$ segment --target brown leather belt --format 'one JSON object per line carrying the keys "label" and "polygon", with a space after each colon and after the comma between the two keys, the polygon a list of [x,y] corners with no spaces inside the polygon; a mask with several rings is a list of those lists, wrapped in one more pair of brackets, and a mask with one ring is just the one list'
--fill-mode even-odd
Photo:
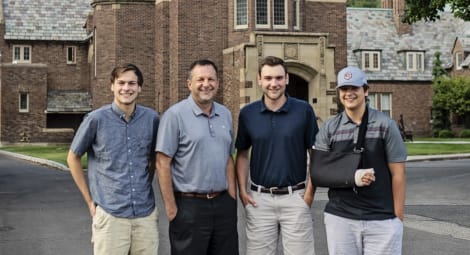
{"label": "brown leather belt", "polygon": [[[273,195],[282,195],[289,194],[289,186],[287,187],[273,187],[269,188],[263,187],[260,188],[260,192],[265,193],[269,193]],[[303,189],[306,187],[304,182],[296,185],[290,186],[292,191]],[[254,184],[251,184],[251,190],[256,191],[258,191],[258,186]]]}
{"label": "brown leather belt", "polygon": [[204,193],[188,192],[174,192],[175,196],[186,197],[196,198],[205,199],[212,199],[217,197],[225,193],[226,192],[224,189],[224,191],[208,193]]}

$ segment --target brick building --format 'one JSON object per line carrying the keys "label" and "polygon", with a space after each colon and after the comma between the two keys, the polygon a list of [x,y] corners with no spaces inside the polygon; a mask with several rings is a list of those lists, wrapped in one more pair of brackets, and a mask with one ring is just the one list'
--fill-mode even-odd
{"label": "brick building", "polygon": [[[29,142],[34,143],[70,142],[76,128],[86,113],[112,101],[109,74],[115,65],[130,62],[137,64],[144,72],[144,83],[139,102],[162,113],[171,105],[188,96],[186,84],[187,68],[192,61],[202,58],[211,59],[220,67],[221,88],[217,100],[230,108],[236,121],[240,107],[261,97],[262,93],[256,82],[258,60],[265,56],[274,55],[286,60],[290,75],[289,94],[307,101],[315,108],[320,123],[337,112],[336,93],[336,73],[347,65],[362,65],[362,53],[372,49],[384,53],[388,51],[386,45],[376,44],[378,37],[371,36],[372,32],[380,34],[383,24],[398,45],[405,34],[416,34],[415,26],[400,26],[393,18],[392,11],[401,1],[384,1],[386,9],[347,9],[345,0],[127,0],[1,0],[0,23],[0,126],[0,144]],[[382,98],[390,98],[389,109],[381,107],[397,120],[399,113],[413,106],[414,111],[408,111],[404,118],[415,121],[411,128],[418,133],[429,133],[428,116],[432,77],[429,73],[431,50],[404,44],[403,51],[392,49],[404,60],[407,50],[423,52],[426,65],[419,76],[399,65],[401,76],[396,76],[385,54],[380,60],[382,69],[367,69],[374,95],[374,107],[382,106]],[[359,23],[377,17],[375,13],[388,13],[372,25],[370,33]],[[451,35],[453,42],[468,42],[461,37],[457,40]],[[455,43],[455,52],[466,47]],[[452,54],[453,44],[444,50]],[[362,38],[358,45],[356,38]],[[463,63],[469,63],[465,56]]]}

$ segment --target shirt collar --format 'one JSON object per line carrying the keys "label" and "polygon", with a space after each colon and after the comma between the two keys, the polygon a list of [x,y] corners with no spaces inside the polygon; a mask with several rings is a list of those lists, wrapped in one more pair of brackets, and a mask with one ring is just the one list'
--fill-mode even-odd
{"label": "shirt collar", "polygon": [[[114,114],[115,114],[120,118],[124,120],[125,120],[125,113],[119,108],[115,102],[113,102],[111,106],[111,108]],[[137,109],[138,109],[137,105],[135,105],[135,108],[133,112],[130,117],[130,120],[134,118],[138,111]]]}
{"label": "shirt collar", "polygon": [[[283,106],[275,112],[287,112],[289,111],[292,99],[289,95],[286,94],[287,99]],[[268,111],[273,112],[267,108],[264,102],[264,95],[263,95],[260,101],[261,102],[260,111],[261,112],[262,112]]]}
{"label": "shirt collar", "polygon": [[[196,103],[193,98],[191,94],[188,97],[188,101],[190,105],[192,111],[195,116],[205,115],[205,114]],[[209,117],[217,116],[220,115],[220,111],[216,103],[212,102],[211,112]]]}
{"label": "shirt collar", "polygon": [[[341,120],[340,124],[342,125],[351,124],[358,125],[350,119],[348,115],[347,115],[345,110],[343,110],[343,112],[341,114]],[[365,106],[369,108],[368,109],[369,114],[367,122],[369,125],[369,123],[373,123],[375,121],[371,121],[371,108],[368,107],[370,106]]]}

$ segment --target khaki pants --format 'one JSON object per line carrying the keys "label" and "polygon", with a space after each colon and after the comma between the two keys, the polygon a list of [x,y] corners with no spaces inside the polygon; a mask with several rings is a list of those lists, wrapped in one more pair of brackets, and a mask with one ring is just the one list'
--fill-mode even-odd
{"label": "khaki pants", "polygon": [[96,209],[96,213],[93,218],[92,229],[92,241],[94,244],[94,255],[107,255],[111,254],[116,255],[158,255],[158,243],[159,243],[157,226],[158,216],[157,208],[149,216],[131,219],[114,217],[106,212],[99,206]]}

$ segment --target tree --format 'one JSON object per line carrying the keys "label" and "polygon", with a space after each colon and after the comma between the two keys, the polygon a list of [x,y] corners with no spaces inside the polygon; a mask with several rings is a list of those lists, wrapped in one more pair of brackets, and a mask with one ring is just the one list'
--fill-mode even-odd
{"label": "tree", "polygon": [[462,19],[465,21],[470,21],[470,0],[405,0],[406,4],[406,8],[404,18],[403,16],[403,21],[410,24],[421,20],[428,21],[435,21],[440,18],[440,13],[448,6],[455,17]]}
{"label": "tree", "polygon": [[[439,129],[450,129],[450,124],[448,118],[448,112],[465,118],[465,128],[470,128],[468,121],[470,117],[470,78],[466,77],[458,77],[450,79],[450,78],[441,77],[436,79],[433,85],[433,95],[432,99],[433,105],[433,109],[443,109],[443,114],[447,113],[446,119],[437,120],[436,126],[437,124],[443,125]],[[433,133],[434,131],[434,120],[433,122]]]}
{"label": "tree", "polygon": [[348,0],[347,2],[347,6],[349,7],[353,7],[370,8],[379,8],[380,6],[380,0]]}
{"label": "tree", "polygon": [[442,66],[442,61],[440,60],[441,52],[437,51],[436,51],[434,55],[434,57],[432,73],[435,78],[435,79],[443,76],[447,76],[447,72]]}
{"label": "tree", "polygon": [[437,136],[441,130],[450,130],[451,124],[449,117],[449,111],[445,105],[445,100],[443,95],[447,95],[446,92],[446,88],[440,85],[443,79],[448,78],[446,70],[442,66],[442,62],[440,59],[441,52],[437,51],[434,55],[433,68],[432,73],[434,77],[433,86],[433,92],[432,117],[432,126],[433,136]]}

